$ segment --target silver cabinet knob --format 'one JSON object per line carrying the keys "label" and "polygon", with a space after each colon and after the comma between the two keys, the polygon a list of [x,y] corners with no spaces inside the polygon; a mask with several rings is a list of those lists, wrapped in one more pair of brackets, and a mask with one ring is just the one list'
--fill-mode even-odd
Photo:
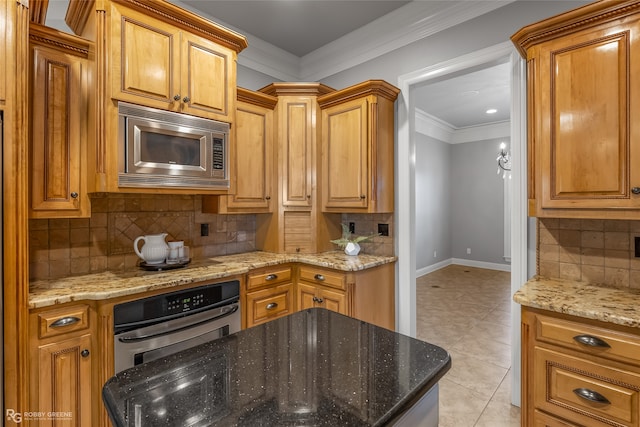
{"label": "silver cabinet knob", "polygon": [[187,96],[186,96],[183,98],[183,102],[186,103],[190,102],[190,98]]}
{"label": "silver cabinet knob", "polygon": [[83,349],[80,354],[81,354],[81,356],[85,358],[89,356],[90,355],[90,351],[87,349]]}
{"label": "silver cabinet knob", "polygon": [[640,187],[632,187],[631,190],[632,193],[638,195],[636,194],[640,194]]}
{"label": "silver cabinet knob", "polygon": [[70,194],[71,198],[76,199],[78,198],[79,194],[76,192],[71,192]]}
{"label": "silver cabinet knob", "polygon": [[181,95],[180,94],[176,94],[173,98],[175,101],[179,101],[181,99]]}

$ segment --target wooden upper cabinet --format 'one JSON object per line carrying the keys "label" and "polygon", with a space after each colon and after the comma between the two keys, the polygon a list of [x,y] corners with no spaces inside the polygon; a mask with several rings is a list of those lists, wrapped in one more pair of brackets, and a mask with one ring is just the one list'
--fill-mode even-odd
{"label": "wooden upper cabinet", "polygon": [[274,111],[277,101],[275,97],[241,88],[237,88],[238,100],[236,108],[236,117],[233,138],[235,149],[232,153],[232,187],[235,194],[216,196],[203,196],[203,212],[210,213],[268,213],[273,211],[273,207],[277,200],[276,189],[274,183]]}
{"label": "wooden upper cabinet", "polygon": [[640,28],[640,5],[636,2],[597,2],[525,28],[511,38],[528,60],[529,210],[530,215],[546,217],[640,218],[640,192],[640,127],[632,118],[640,112],[640,100],[636,94],[640,93],[640,46],[638,39]]}
{"label": "wooden upper cabinet", "polygon": [[393,212],[394,204],[394,171],[393,167],[394,151],[394,102],[399,92],[397,88],[383,81],[371,80],[318,98],[322,113],[322,209],[326,212],[357,212],[370,213]]}
{"label": "wooden upper cabinet", "polygon": [[121,100],[228,122],[232,122],[235,104],[236,66],[236,53],[232,50],[180,29],[173,25],[138,11],[114,4],[111,8],[112,35],[111,60],[113,64],[112,83],[112,97]]}
{"label": "wooden upper cabinet", "polygon": [[88,66],[87,59],[90,44],[85,40],[32,23],[30,27],[30,49],[32,62],[31,81],[31,100],[32,112],[30,169],[31,173],[31,193],[30,216],[34,218],[75,217],[90,217],[90,208],[86,180],[88,134],[87,130],[88,86]]}

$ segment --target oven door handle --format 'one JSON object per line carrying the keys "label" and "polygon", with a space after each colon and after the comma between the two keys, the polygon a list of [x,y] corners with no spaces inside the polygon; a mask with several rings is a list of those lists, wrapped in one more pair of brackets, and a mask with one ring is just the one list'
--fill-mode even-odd
{"label": "oven door handle", "polygon": [[128,336],[118,337],[118,341],[125,343],[129,343],[142,341],[183,331],[184,330],[190,329],[199,325],[211,322],[212,321],[226,317],[236,312],[239,308],[239,304],[234,304],[231,309],[219,315],[214,317],[208,318],[199,322],[194,323],[173,329],[151,334],[139,336]]}

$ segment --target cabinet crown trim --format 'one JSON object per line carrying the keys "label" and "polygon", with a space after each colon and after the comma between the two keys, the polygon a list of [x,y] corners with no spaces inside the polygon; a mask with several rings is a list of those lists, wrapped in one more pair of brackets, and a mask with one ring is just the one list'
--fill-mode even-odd
{"label": "cabinet crown trim", "polygon": [[90,50],[94,44],[88,40],[72,35],[55,30],[55,29],[31,22],[29,26],[29,40],[38,44],[43,45],[65,52],[65,53],[71,51],[80,56],[87,58]]}
{"label": "cabinet crown trim", "polygon": [[278,100],[276,97],[262,93],[239,87],[237,87],[237,100],[243,102],[270,109],[274,109],[277,104]]}
{"label": "cabinet crown trim", "polygon": [[336,90],[321,83],[313,82],[275,82],[277,83],[272,83],[260,89],[259,92],[274,96],[299,96],[303,95],[318,96],[333,92]]}
{"label": "cabinet crown trim", "polygon": [[604,22],[625,17],[640,11],[640,1],[636,0],[620,1],[601,0],[601,1],[583,6],[522,28],[510,38],[522,56],[527,59],[527,50],[534,45]]}
{"label": "cabinet crown trim", "polygon": [[318,98],[318,103],[322,109],[324,108],[339,104],[354,99],[370,95],[380,96],[394,102],[400,92],[400,89],[383,80],[369,80],[322,96]]}

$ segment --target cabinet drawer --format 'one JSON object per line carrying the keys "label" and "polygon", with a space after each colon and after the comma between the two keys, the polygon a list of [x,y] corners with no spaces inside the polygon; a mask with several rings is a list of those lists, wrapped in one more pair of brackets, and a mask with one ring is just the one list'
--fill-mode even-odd
{"label": "cabinet drawer", "polygon": [[543,348],[535,347],[534,358],[536,377],[534,381],[534,397],[535,407],[559,416],[571,422],[592,426],[638,426],[638,414],[640,399],[640,374],[615,369]]}
{"label": "cabinet drawer", "polygon": [[272,269],[258,273],[249,273],[247,283],[247,289],[253,289],[267,285],[281,283],[287,281],[291,281],[291,266],[286,268]]}
{"label": "cabinet drawer", "polygon": [[301,266],[300,269],[300,279],[308,282],[341,289],[346,289],[346,279],[345,275],[335,271]]}
{"label": "cabinet drawer", "polygon": [[72,307],[68,307],[60,309],[49,310],[38,314],[38,329],[40,338],[50,337],[70,332],[83,330],[89,328],[89,307],[85,304]]}
{"label": "cabinet drawer", "polygon": [[292,301],[292,285],[288,284],[253,292],[247,293],[247,326],[249,327],[293,312]]}
{"label": "cabinet drawer", "polygon": [[537,427],[580,427],[575,424],[569,423],[544,413],[538,410],[534,410],[534,426]]}
{"label": "cabinet drawer", "polygon": [[640,365],[640,337],[575,322],[536,315],[536,340],[570,348],[584,353],[619,361]]}

